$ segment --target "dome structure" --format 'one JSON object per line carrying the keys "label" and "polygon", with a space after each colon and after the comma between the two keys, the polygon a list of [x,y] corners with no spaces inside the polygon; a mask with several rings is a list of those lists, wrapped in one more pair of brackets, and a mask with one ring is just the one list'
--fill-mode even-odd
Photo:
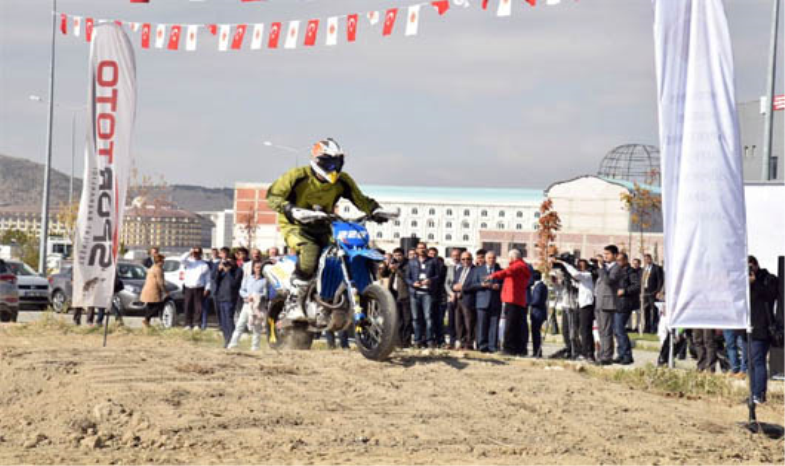
{"label": "dome structure", "polygon": [[660,152],[658,148],[650,145],[636,144],[627,144],[619,146],[608,152],[602,160],[598,173],[600,177],[656,186],[660,186]]}

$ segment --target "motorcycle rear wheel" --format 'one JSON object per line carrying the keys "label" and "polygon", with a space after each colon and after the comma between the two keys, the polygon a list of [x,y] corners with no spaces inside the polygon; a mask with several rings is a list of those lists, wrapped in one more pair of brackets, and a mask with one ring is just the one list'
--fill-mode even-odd
{"label": "motorcycle rear wheel", "polygon": [[397,341],[398,317],[395,301],[391,293],[383,287],[377,284],[372,284],[365,289],[360,299],[360,304],[366,317],[358,323],[355,329],[355,339],[357,348],[364,357],[377,361],[381,361],[387,358],[395,349]]}
{"label": "motorcycle rear wheel", "polygon": [[279,329],[277,325],[278,319],[282,312],[283,308],[283,300],[274,303],[271,309],[265,325],[266,327],[267,340],[269,348],[278,349],[307,350],[311,348],[314,336],[308,329],[308,324],[304,322],[295,322],[292,326]]}

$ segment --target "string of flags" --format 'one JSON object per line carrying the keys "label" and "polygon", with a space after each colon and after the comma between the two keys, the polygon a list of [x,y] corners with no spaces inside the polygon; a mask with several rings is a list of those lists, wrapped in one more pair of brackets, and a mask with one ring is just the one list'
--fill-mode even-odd
{"label": "string of flags", "polygon": [[[382,21],[382,36],[392,36],[401,13],[405,37],[418,35],[421,14],[424,7],[430,7],[440,16],[444,16],[450,8],[450,0],[437,0],[413,4],[406,7],[395,7],[382,11],[378,10],[334,16],[325,19],[291,20],[287,22],[275,21],[268,24],[260,23],[236,24],[182,24],[137,22],[103,19],[60,13],[60,30],[63,35],[83,36],[88,43],[92,40],[93,29],[96,24],[113,22],[122,27],[127,27],[134,33],[140,33],[140,44],[143,49],[155,48],[175,51],[180,50],[182,42],[186,51],[196,51],[200,31],[205,30],[218,38],[217,47],[219,51],[238,50],[248,47],[252,50],[278,49],[283,41],[283,49],[295,49],[301,43],[305,47],[314,47],[324,24],[323,40],[325,46],[336,46],[340,35],[348,42],[356,42],[358,35],[358,27],[362,17],[373,27]],[[513,0],[493,0],[496,5],[496,16],[503,17],[512,15]],[[470,7],[470,0],[451,0],[457,6]],[[482,10],[489,10],[491,0],[481,0]],[[563,0],[544,0],[547,6],[559,5]],[[537,6],[537,0],[519,0],[533,7]],[[149,3],[149,0],[129,0],[133,3]],[[245,3],[259,0],[240,0]],[[301,41],[301,28],[304,32]]]}

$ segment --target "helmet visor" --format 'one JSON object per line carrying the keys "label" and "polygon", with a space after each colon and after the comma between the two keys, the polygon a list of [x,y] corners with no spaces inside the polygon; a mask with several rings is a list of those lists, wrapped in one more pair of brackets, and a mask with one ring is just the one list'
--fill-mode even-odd
{"label": "helmet visor", "polygon": [[317,165],[326,173],[335,172],[340,173],[342,169],[344,163],[344,159],[343,155],[339,155],[331,156],[324,155],[316,158]]}

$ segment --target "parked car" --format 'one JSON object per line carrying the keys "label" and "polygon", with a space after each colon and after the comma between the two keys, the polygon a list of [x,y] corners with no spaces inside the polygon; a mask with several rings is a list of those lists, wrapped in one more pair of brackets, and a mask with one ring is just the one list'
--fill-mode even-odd
{"label": "parked car", "polygon": [[19,310],[45,310],[48,306],[49,299],[48,288],[48,280],[40,275],[28,265],[25,262],[9,260],[5,264],[13,274],[16,275],[19,294]]}
{"label": "parked car", "polygon": [[[118,262],[117,267],[117,274],[125,287],[113,297],[113,307],[119,309],[122,315],[144,315],[146,306],[139,299],[145,280],[147,271],[144,267],[138,264],[127,262]],[[49,279],[50,300],[53,308],[56,312],[66,312],[70,304],[73,291],[72,287],[73,273],[72,265],[66,265],[56,274],[51,275]],[[177,325],[177,315],[182,312],[182,293],[175,284],[167,281],[166,287],[169,294],[166,298],[161,319],[164,326],[168,328]]]}
{"label": "parked car", "polygon": [[5,261],[0,260],[0,322],[16,322],[18,316],[19,306],[19,297],[17,285],[17,276],[13,274]]}

